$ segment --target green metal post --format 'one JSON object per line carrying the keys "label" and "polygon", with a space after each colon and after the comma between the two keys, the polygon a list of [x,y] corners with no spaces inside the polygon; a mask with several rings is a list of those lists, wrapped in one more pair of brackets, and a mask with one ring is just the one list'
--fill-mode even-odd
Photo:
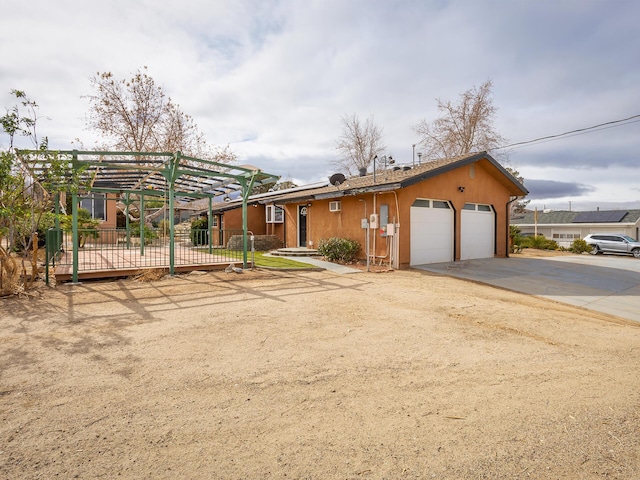
{"label": "green metal post", "polygon": [[212,198],[213,197],[209,196],[208,203],[208,234],[209,254],[213,254],[213,234],[212,229],[213,225],[212,202]]}
{"label": "green metal post", "polygon": [[248,265],[247,264],[247,232],[248,228],[247,215],[247,196],[245,192],[247,189],[246,182],[244,181],[240,184],[242,184],[243,190],[242,213],[242,218],[243,240],[243,268],[246,269]]}
{"label": "green metal post", "polygon": [[178,150],[170,163],[170,171],[165,170],[165,178],[167,178],[167,185],[169,192],[168,198],[169,200],[169,211],[170,217],[169,221],[170,233],[170,275],[174,275],[175,271],[175,214],[174,195],[175,181],[179,164],[179,159],[181,158],[181,154]]}
{"label": "green metal post", "polygon": [[142,192],[140,195],[140,223],[139,221],[140,227],[140,252],[141,256],[144,256],[145,234],[144,208],[144,195]]}
{"label": "green metal post", "polygon": [[130,250],[130,227],[129,212],[130,198],[130,194],[127,192],[125,195],[125,217],[126,239],[126,248]]}
{"label": "green metal post", "polygon": [[61,193],[57,192],[54,197],[55,204],[54,207],[55,216],[54,225],[56,229],[60,228],[60,221],[59,217],[60,213],[60,194]]}
{"label": "green metal post", "polygon": [[72,279],[72,283],[78,283],[79,252],[79,243],[78,220],[78,195],[74,192],[72,195],[72,246],[73,256]]}
{"label": "green metal post", "polygon": [[239,179],[239,183],[241,184],[242,188],[242,208],[243,242],[243,268],[246,269],[248,265],[247,264],[248,236],[247,238],[248,231],[247,218],[247,201],[254,183],[255,177],[255,173],[253,174],[249,182],[247,183],[246,179]]}

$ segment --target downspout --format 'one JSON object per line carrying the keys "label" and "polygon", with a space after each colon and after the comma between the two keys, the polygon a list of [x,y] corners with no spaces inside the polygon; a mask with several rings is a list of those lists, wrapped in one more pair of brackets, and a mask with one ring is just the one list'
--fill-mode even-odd
{"label": "downspout", "polygon": [[519,198],[518,196],[510,196],[510,200],[506,204],[506,258],[510,258],[510,216],[511,204]]}

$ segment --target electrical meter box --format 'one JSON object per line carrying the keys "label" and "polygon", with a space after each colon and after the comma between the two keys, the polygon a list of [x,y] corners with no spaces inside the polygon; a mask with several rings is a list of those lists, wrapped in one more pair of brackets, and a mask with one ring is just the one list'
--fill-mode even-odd
{"label": "electrical meter box", "polygon": [[388,225],[387,223],[386,234],[388,236],[394,236],[395,234],[395,224],[391,223],[389,223]]}
{"label": "electrical meter box", "polygon": [[361,228],[363,229],[367,229],[369,226],[368,219],[366,218],[362,218],[361,221]]}
{"label": "electrical meter box", "polygon": [[378,228],[379,216],[378,214],[371,214],[369,218],[369,225],[371,229],[375,229]]}

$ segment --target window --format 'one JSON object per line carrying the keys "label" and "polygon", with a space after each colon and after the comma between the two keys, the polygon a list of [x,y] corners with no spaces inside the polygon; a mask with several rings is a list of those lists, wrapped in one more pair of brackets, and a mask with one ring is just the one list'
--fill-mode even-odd
{"label": "window", "polygon": [[449,203],[445,201],[441,201],[435,200],[433,202],[433,208],[438,208],[449,209],[450,207]]}
{"label": "window", "polygon": [[281,206],[273,205],[266,205],[266,223],[284,223],[284,210]]}
{"label": "window", "polygon": [[421,199],[417,199],[413,202],[412,206],[417,207],[422,207],[429,208],[430,206],[430,202],[429,200]]}
{"label": "window", "polygon": [[92,193],[90,196],[83,198],[80,203],[80,207],[89,211],[91,215],[91,218],[101,220],[106,220],[106,199],[105,194],[96,193]]}

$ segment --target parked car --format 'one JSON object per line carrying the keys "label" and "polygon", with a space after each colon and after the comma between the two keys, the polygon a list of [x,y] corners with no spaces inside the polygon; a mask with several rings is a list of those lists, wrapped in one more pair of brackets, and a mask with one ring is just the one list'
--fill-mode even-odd
{"label": "parked car", "polygon": [[640,242],[626,235],[620,234],[589,234],[584,238],[585,242],[591,247],[590,253],[594,255],[601,253],[630,254],[637,258],[640,258]]}

